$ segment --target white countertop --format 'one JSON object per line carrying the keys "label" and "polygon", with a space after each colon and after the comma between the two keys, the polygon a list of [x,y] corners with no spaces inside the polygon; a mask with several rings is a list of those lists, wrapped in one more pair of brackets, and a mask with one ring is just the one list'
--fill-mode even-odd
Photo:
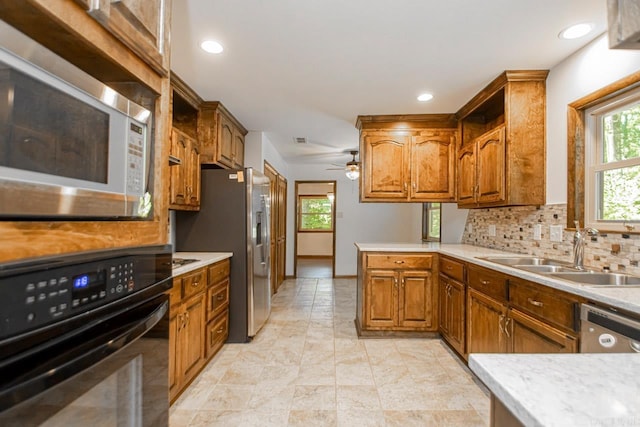
{"label": "white countertop", "polygon": [[217,262],[232,257],[234,253],[228,252],[174,252],[173,258],[197,259],[199,260],[179,267],[172,268],[172,275],[177,276]]}
{"label": "white countertop", "polygon": [[637,377],[640,372],[640,354],[470,354],[469,366],[499,400],[526,426],[566,427],[575,426],[640,426],[640,382]]}
{"label": "white countertop", "polygon": [[434,252],[450,256],[514,276],[545,285],[549,287],[584,297],[590,300],[629,311],[640,315],[640,287],[596,287],[554,278],[548,275],[538,274],[481,259],[483,257],[501,255],[526,257],[531,255],[513,253],[471,245],[457,244],[423,243],[355,243],[356,247],[361,251],[412,252]]}

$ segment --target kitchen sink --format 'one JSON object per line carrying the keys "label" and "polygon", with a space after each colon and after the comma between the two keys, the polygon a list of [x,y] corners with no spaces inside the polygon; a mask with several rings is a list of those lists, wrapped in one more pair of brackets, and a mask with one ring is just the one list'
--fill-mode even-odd
{"label": "kitchen sink", "polygon": [[640,277],[637,277],[621,273],[587,272],[559,272],[557,273],[550,273],[549,276],[588,285],[599,286],[636,286],[640,285]]}
{"label": "kitchen sink", "polygon": [[570,281],[588,286],[599,287],[624,286],[640,286],[640,277],[619,273],[610,272],[588,271],[577,270],[569,263],[557,260],[547,258],[531,256],[496,256],[494,257],[483,257],[482,259],[515,268],[534,273],[538,273],[546,276]]}
{"label": "kitchen sink", "polygon": [[513,267],[517,268],[531,272],[538,273],[547,273],[568,272],[578,272],[577,270],[571,267],[558,265],[513,265]]}
{"label": "kitchen sink", "polygon": [[552,259],[540,257],[523,256],[521,257],[486,257],[482,259],[500,264],[516,267],[517,266],[519,268],[525,266],[559,266],[566,267],[570,268],[570,264],[560,261]]}

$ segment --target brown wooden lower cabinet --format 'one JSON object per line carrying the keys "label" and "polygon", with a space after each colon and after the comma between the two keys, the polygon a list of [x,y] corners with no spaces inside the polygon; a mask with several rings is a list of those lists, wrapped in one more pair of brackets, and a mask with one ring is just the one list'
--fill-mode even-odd
{"label": "brown wooden lower cabinet", "polygon": [[576,353],[578,350],[577,339],[539,320],[533,318],[517,310],[510,309],[509,312],[507,330],[510,335],[509,346],[509,352],[514,353]]}
{"label": "brown wooden lower cabinet", "polygon": [[439,277],[439,287],[438,291],[439,299],[439,330],[445,340],[460,354],[464,354],[465,350],[465,306],[466,302],[465,297],[466,289],[465,285],[442,274]]}
{"label": "brown wooden lower cabinet", "polygon": [[374,253],[364,255],[362,268],[365,272],[358,286],[361,311],[357,313],[357,323],[361,332],[368,331],[437,332],[437,285],[431,268],[434,256],[433,254]]}
{"label": "brown wooden lower cabinet", "polygon": [[507,352],[507,336],[504,328],[507,310],[506,305],[473,289],[469,289],[467,293],[467,353],[502,353]]}
{"label": "brown wooden lower cabinet", "polygon": [[174,278],[173,287],[168,293],[170,298],[169,371],[170,399],[172,403],[202,369],[214,354],[222,347],[228,336],[229,260],[224,260],[212,265]]}
{"label": "brown wooden lower cabinet", "polygon": [[[577,332],[565,326],[575,324],[573,319],[576,315],[573,304],[578,304],[577,300],[571,303],[571,298],[564,293],[516,278],[504,275],[505,283],[509,284],[509,300],[501,301],[476,289],[469,289],[467,296],[467,353],[576,353],[578,349]],[[499,283],[502,279],[497,276],[493,279]],[[531,305],[523,309],[517,307]]]}

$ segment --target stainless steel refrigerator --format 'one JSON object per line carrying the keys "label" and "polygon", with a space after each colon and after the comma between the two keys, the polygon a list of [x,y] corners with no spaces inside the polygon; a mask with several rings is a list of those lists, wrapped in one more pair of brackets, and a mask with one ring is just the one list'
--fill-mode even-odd
{"label": "stainless steel refrigerator", "polygon": [[268,178],[259,172],[249,168],[237,170],[213,169],[204,166],[201,172],[201,206],[199,212],[177,211],[176,216],[176,250],[192,252],[234,252],[231,258],[230,281],[229,335],[227,342],[234,343],[246,342],[256,335],[268,318],[271,309],[270,274],[269,252],[270,248],[270,187]]}

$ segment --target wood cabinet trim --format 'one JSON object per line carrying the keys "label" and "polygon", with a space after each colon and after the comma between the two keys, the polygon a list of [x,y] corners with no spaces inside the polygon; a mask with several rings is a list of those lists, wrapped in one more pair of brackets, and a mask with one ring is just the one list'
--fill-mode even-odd
{"label": "wood cabinet trim", "polygon": [[360,131],[365,130],[416,130],[428,128],[437,128],[456,129],[458,125],[457,120],[454,114],[407,114],[405,115],[361,115],[357,117],[356,126]]}

